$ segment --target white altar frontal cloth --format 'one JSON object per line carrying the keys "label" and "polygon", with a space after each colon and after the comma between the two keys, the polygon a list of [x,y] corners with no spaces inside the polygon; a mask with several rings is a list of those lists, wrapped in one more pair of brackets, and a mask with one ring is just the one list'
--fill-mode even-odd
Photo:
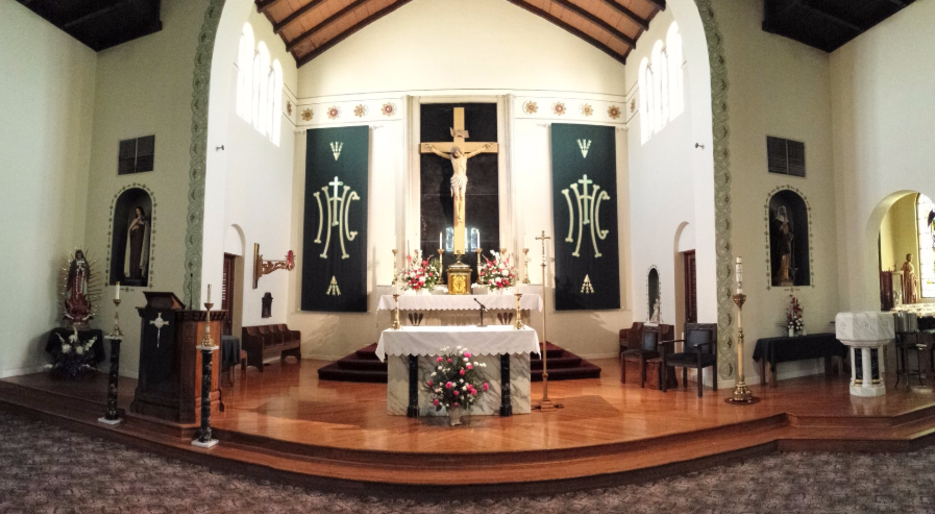
{"label": "white altar frontal cloth", "polygon": [[538,336],[536,331],[528,326],[518,330],[509,325],[491,325],[486,327],[468,326],[428,326],[404,327],[398,330],[387,329],[382,332],[375,354],[383,362],[386,355],[395,356],[415,355],[428,356],[439,355],[441,349],[447,347],[453,350],[459,346],[466,349],[475,355],[491,355],[540,353]]}
{"label": "white altar frontal cloth", "polygon": [[[515,310],[515,296],[511,294],[499,295],[494,294],[486,295],[441,295],[417,294],[415,295],[400,295],[398,301],[400,310],[411,311],[443,311],[466,310],[480,310],[478,302],[491,310]],[[540,294],[524,294],[520,300],[520,309],[542,311],[543,303]],[[396,306],[392,295],[382,295],[378,304],[377,310],[392,311]]]}

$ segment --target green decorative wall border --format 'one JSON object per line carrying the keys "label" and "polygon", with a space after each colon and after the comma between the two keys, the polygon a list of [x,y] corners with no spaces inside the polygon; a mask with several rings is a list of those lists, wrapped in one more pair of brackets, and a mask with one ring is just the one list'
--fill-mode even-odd
{"label": "green decorative wall border", "polygon": [[207,137],[208,131],[208,114],[211,70],[216,33],[224,6],[226,0],[210,0],[204,16],[202,27],[199,36],[194,68],[192,107],[192,135],[190,149],[190,160],[187,224],[185,243],[185,275],[183,285],[185,303],[189,305],[200,305],[200,293],[203,243]]}
{"label": "green decorative wall border", "polygon": [[718,322],[718,371],[721,378],[728,379],[733,377],[736,363],[732,334],[733,308],[731,285],[733,273],[733,260],[731,238],[731,184],[729,138],[728,92],[729,84],[723,46],[723,38],[719,30],[711,0],[695,0],[705,30],[709,59],[711,78],[713,147],[715,194],[716,263]]}

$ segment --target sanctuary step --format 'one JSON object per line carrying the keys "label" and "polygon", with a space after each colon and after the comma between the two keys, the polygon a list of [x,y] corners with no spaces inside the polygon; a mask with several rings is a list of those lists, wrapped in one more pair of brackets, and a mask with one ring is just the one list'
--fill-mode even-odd
{"label": "sanctuary step", "polygon": [[[331,364],[322,367],[318,369],[319,379],[333,381],[387,383],[387,365],[376,357],[376,342],[359,350]],[[546,348],[550,380],[565,380],[589,378],[600,378],[601,368],[562,348],[548,342]],[[531,378],[534,382],[542,380],[542,359],[537,355],[533,355],[531,361]]]}

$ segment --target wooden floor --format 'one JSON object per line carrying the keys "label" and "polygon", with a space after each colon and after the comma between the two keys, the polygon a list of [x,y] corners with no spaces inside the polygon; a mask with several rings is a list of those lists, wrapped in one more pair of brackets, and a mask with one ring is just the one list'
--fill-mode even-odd
{"label": "wooden floor", "polygon": [[[706,389],[703,398],[697,398],[694,387],[663,392],[619,384],[619,364],[614,360],[595,361],[604,371],[601,378],[549,383],[550,397],[565,407],[554,412],[509,417],[470,416],[462,427],[448,427],[446,418],[413,419],[385,414],[386,384],[318,382],[316,370],[327,362],[308,360],[297,363],[272,364],[263,374],[251,368],[245,381],[238,370],[235,387],[224,390],[225,411],[211,418],[220,445],[205,451],[189,445],[195,427],[171,425],[132,415],[114,429],[95,422],[102,412],[107,377],[79,384],[52,381],[44,373],[0,380],[0,405],[37,413],[129,442],[144,441],[147,447],[237,469],[266,470],[340,484],[458,485],[484,485],[493,489],[509,484],[513,491],[564,483],[569,488],[604,485],[702,467],[743,455],[779,450],[906,451],[935,441],[935,394],[894,392],[891,377],[887,396],[876,398],[850,397],[846,378],[817,376],[781,381],[778,388],[751,387],[761,401],[754,405],[736,406],[723,402],[731,391]],[[128,408],[136,381],[120,379],[120,406]],[[533,398],[541,397],[541,384],[532,384]],[[459,473],[445,473],[457,465]]]}

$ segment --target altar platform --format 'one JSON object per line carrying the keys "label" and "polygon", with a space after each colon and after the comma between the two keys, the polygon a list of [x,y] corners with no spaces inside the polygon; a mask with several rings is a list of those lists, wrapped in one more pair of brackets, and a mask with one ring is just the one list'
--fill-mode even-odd
{"label": "altar platform", "polygon": [[[269,366],[264,374],[250,369],[246,380],[238,377],[235,387],[223,391],[226,411],[212,417],[213,433],[222,443],[207,451],[192,446],[195,425],[176,425],[128,413],[125,422],[112,428],[96,422],[104,410],[106,374],[84,383],[53,381],[45,373],[0,379],[0,408],[31,414],[98,437],[105,437],[167,456],[263,478],[350,492],[390,494],[468,496],[483,494],[540,494],[608,486],[701,469],[740,458],[775,451],[838,451],[883,452],[910,451],[935,442],[935,394],[893,392],[878,398],[850,397],[847,378],[816,376],[781,381],[776,388],[752,386],[761,403],[740,407],[723,402],[731,390],[707,391],[698,399],[694,387],[663,392],[620,384],[618,363],[613,359],[596,361],[606,370],[602,378],[550,383],[550,397],[565,407],[554,412],[511,417],[481,416],[467,418],[464,426],[448,427],[446,418],[410,418],[386,415],[386,384],[319,382],[316,370],[326,362],[307,360],[299,366],[289,362]],[[124,378],[120,382],[120,407],[128,408],[136,381]],[[532,384],[532,398],[541,397],[541,384]]]}

